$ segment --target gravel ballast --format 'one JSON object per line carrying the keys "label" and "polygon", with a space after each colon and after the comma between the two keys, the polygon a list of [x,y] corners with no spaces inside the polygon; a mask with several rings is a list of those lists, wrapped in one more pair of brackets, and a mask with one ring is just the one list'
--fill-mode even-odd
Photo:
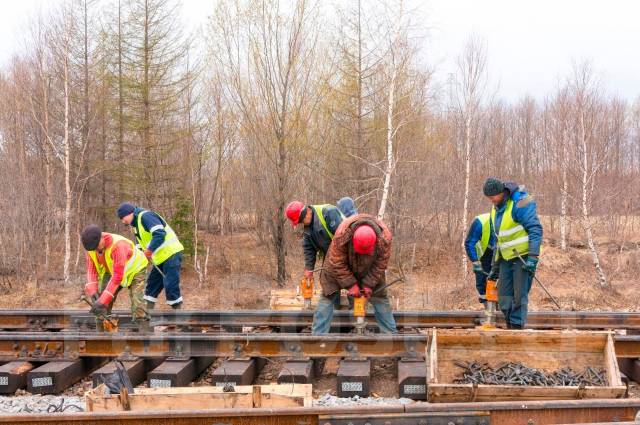
{"label": "gravel ballast", "polygon": [[8,397],[4,396],[0,397],[0,414],[31,413],[43,413],[64,412],[69,413],[83,411],[85,410],[85,405],[84,398],[72,396],[34,395],[26,395],[22,396],[14,396]]}

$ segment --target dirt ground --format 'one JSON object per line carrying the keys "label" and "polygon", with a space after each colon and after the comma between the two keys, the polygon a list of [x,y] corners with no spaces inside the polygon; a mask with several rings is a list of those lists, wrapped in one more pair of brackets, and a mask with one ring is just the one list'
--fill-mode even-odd
{"label": "dirt ground", "polygon": [[[623,244],[605,240],[597,241],[602,263],[610,283],[609,288],[601,288],[598,283],[589,252],[583,243],[574,240],[567,252],[560,250],[555,239],[545,239],[537,276],[565,310],[606,310],[635,311],[639,309],[640,273],[640,234],[636,240],[628,239]],[[226,236],[204,235],[206,245],[210,247],[206,280],[201,286],[191,264],[185,264],[181,285],[186,309],[218,309],[227,310],[268,308],[270,291],[279,287],[274,279],[275,265],[269,247],[260,243],[254,232],[244,232]],[[394,308],[401,310],[447,310],[478,309],[473,272],[463,279],[459,261],[443,255],[427,255],[426,244],[417,247],[413,270],[405,273],[406,281],[390,289],[395,302]],[[79,299],[84,283],[81,261],[72,283],[65,285],[61,280],[53,279],[43,282],[36,288],[35,282],[23,281],[17,283],[13,277],[5,277],[0,292],[0,308],[79,309],[88,308]],[[287,256],[287,269],[290,276],[284,287],[295,288],[303,268],[302,252],[296,243],[292,243]],[[550,299],[535,282],[530,293],[529,310],[552,310],[554,306]],[[117,299],[115,309],[127,309],[129,304],[127,294],[121,294]],[[168,309],[162,293],[157,308]],[[391,266],[387,274],[394,277],[398,271]]]}

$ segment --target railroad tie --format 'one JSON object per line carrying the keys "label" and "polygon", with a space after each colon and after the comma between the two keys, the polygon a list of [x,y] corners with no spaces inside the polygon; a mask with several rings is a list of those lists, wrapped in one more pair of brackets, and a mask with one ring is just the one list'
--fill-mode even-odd
{"label": "railroad tie", "polygon": [[46,363],[32,370],[27,373],[27,388],[29,392],[36,394],[56,394],[61,392],[68,388],[106,361],[102,358],[84,358],[70,361],[54,361]]}
{"label": "railroad tie", "polygon": [[425,360],[423,359],[402,359],[397,362],[398,368],[398,374],[399,396],[415,400],[427,400],[427,386]]}
{"label": "railroad tie", "polygon": [[262,358],[244,358],[240,359],[226,359],[219,367],[214,370],[212,378],[212,385],[222,387],[229,386],[233,387],[239,385],[251,385],[259,372],[266,363],[266,360]]}
{"label": "railroad tie", "polygon": [[163,362],[147,375],[149,388],[164,387],[177,387],[186,386],[191,382],[209,366],[214,362],[214,357],[197,357],[186,360],[174,360],[170,359]]}
{"label": "railroad tie", "polygon": [[0,394],[13,394],[16,390],[25,388],[27,384],[27,373],[35,367],[33,363],[22,361],[13,361],[0,366]]}
{"label": "railroad tie", "polygon": [[352,396],[367,397],[370,395],[370,376],[371,362],[367,359],[341,359],[337,375],[337,395],[340,397],[354,397]]}
{"label": "railroad tie", "polygon": [[313,377],[313,361],[309,359],[294,359],[286,361],[278,375],[277,382],[279,384],[295,383],[302,384],[308,384],[312,383]]}

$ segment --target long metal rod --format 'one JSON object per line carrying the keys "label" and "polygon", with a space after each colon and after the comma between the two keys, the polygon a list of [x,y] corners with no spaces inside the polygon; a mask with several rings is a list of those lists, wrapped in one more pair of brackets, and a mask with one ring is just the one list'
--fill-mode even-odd
{"label": "long metal rod", "polygon": [[396,418],[400,420],[408,416],[417,417],[423,413],[427,419],[430,414],[445,415],[451,417],[451,422],[456,423],[456,417],[480,414],[489,416],[491,425],[508,425],[530,423],[573,423],[580,421],[590,423],[594,421],[606,422],[631,421],[640,407],[640,399],[623,399],[597,400],[546,401],[484,402],[456,403],[416,403],[408,405],[276,408],[189,410],[162,410],[45,414],[0,415],[0,423],[65,425],[71,423],[78,424],[85,423],[116,424],[188,425],[207,423],[217,423],[251,425],[257,424],[268,425],[324,424],[333,422],[335,418],[351,418],[356,423],[362,423],[362,419],[385,417],[393,424]]}
{"label": "long metal rod", "polygon": [[[166,325],[173,324],[208,327],[215,326],[237,328],[250,326],[257,327],[264,326],[287,329],[300,328],[310,326],[313,319],[313,311],[282,311],[260,310],[230,311],[195,311],[182,310],[162,312],[156,311],[152,313],[152,321],[154,325]],[[575,329],[617,329],[640,330],[640,312],[601,312],[546,311],[528,313],[527,328],[539,329],[568,328]],[[0,329],[9,330],[58,330],[72,328],[95,328],[95,318],[84,310],[0,310]],[[472,328],[481,324],[484,316],[482,311],[395,311],[394,316],[399,328]],[[332,323],[333,329],[353,327],[353,317],[350,311],[336,311]],[[112,316],[119,319],[120,326],[126,326],[130,319],[130,312],[116,311]],[[503,322],[503,316],[497,312],[498,324]],[[375,327],[375,321],[372,316],[369,325]]]}

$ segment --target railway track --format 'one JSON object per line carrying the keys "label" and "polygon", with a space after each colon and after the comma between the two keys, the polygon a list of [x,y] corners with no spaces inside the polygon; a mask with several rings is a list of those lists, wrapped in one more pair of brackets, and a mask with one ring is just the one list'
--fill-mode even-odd
{"label": "railway track", "polygon": [[[354,326],[349,312],[336,312],[332,334],[313,336],[306,331],[311,325],[313,311],[199,311],[155,312],[152,319],[153,326],[181,326],[183,331],[140,333],[131,330],[126,312],[115,312],[121,324],[119,333],[95,332],[95,320],[84,311],[3,310],[0,315],[0,393],[10,394],[17,388],[25,388],[34,393],[59,393],[81,379],[91,376],[95,383],[100,382],[98,376],[114,368],[112,359],[122,359],[135,386],[145,381],[152,387],[186,386],[218,359],[210,379],[212,385],[252,384],[267,360],[276,360],[281,368],[277,382],[312,382],[319,370],[317,358],[341,358],[337,386],[338,395],[346,396],[344,382],[360,385],[354,393],[364,396],[370,394],[369,376],[372,359],[385,359],[397,364],[397,394],[422,401],[426,398],[425,355],[432,328],[473,328],[483,320],[482,312],[398,312],[394,314],[402,332],[397,335],[376,334],[375,319],[369,318],[371,333],[363,335],[344,333]],[[596,400],[528,402],[432,404],[422,403],[407,405],[371,407],[275,409],[253,409],[249,411],[121,412],[114,414],[70,414],[15,416],[0,416],[0,423],[69,423],[124,424],[128,423],[179,424],[279,424],[362,425],[455,424],[468,425],[574,423],[585,423],[633,420],[640,409],[640,399]],[[535,312],[530,315],[531,327],[536,329],[625,330],[614,335],[615,350],[620,364],[627,362],[627,369],[640,368],[640,338],[633,333],[640,329],[640,313],[596,312]],[[344,365],[346,372],[339,376]]]}
{"label": "railway track", "polygon": [[[296,331],[310,326],[313,318],[313,311],[282,311],[260,310],[232,311],[190,311],[182,310],[175,312],[153,312],[152,321],[154,325],[179,325],[195,329],[213,327],[220,327],[229,330],[240,330],[244,327],[268,327],[291,331]],[[631,331],[640,331],[640,312],[600,312],[546,311],[529,313],[527,327],[535,329],[624,329]],[[44,330],[59,331],[65,329],[95,329],[95,319],[85,310],[0,310],[0,329],[7,331],[16,330]],[[399,311],[394,313],[399,328],[472,328],[480,324],[484,317],[481,311]],[[352,329],[354,322],[349,311],[336,311],[332,325],[334,331]],[[113,315],[120,320],[120,325],[126,327],[130,325],[130,315],[125,311],[116,311]],[[375,320],[372,315],[368,315],[367,320],[372,329],[376,328]],[[504,323],[502,316],[498,313],[498,323]]]}

